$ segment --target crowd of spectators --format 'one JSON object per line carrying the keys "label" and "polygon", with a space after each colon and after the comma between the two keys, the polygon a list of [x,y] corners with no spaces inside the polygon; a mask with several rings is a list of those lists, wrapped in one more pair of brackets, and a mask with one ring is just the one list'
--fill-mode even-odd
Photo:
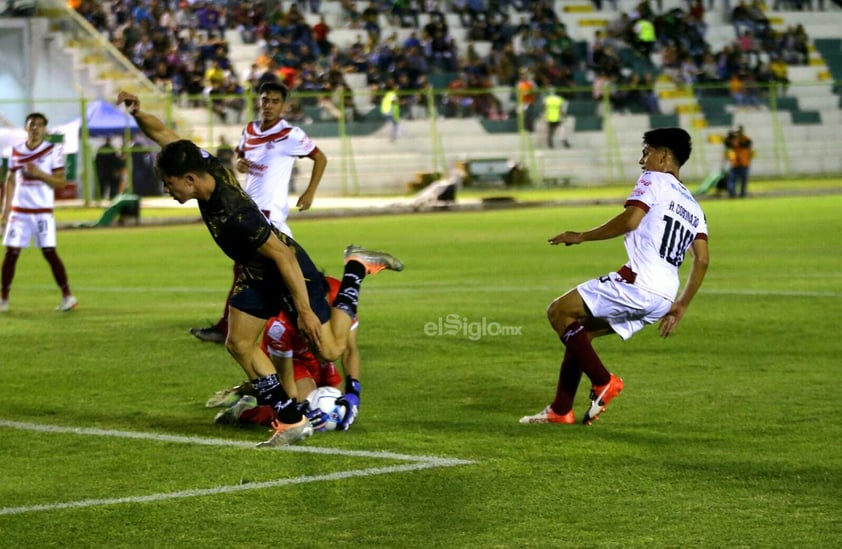
{"label": "crowd of spectators", "polygon": [[[688,0],[688,9],[674,8],[656,14],[648,2],[641,2],[634,12],[619,14],[603,33],[598,31],[589,51],[589,65],[595,72],[594,97],[602,97],[604,87],[611,90],[611,105],[621,111],[633,105],[643,106],[645,112],[657,112],[657,100],[650,91],[652,75],[668,76],[679,88],[692,86],[699,95],[731,95],[737,105],[760,107],[770,89],[785,94],[788,86],[788,65],[807,65],[809,39],[802,25],[791,26],[781,32],[773,28],[759,0],[740,1],[729,14],[736,39],[717,50],[706,40],[707,26],[704,19],[705,9],[703,0]],[[644,70],[629,71],[618,52],[624,43],[629,45],[643,61],[632,63]],[[654,46],[641,41],[638,22],[643,19],[651,20],[654,32]],[[654,59],[658,60],[657,66],[649,63]],[[652,57],[650,49],[659,54]]]}
{"label": "crowd of spectators", "polygon": [[[304,14],[320,14],[321,0],[265,1],[81,0],[75,9],[99,31],[107,34],[114,45],[155,83],[179,96],[204,99],[225,122],[239,123],[245,106],[240,92],[277,78],[299,93],[295,112],[304,117],[301,107],[320,105],[325,116],[340,117],[339,104],[345,103],[353,117],[365,116],[352,107],[346,73],[365,73],[374,109],[387,90],[397,90],[405,117],[423,116],[427,101],[424,93],[435,79],[437,107],[447,116],[477,116],[500,119],[516,115],[506,109],[492,88],[509,87],[514,101],[519,81],[527,77],[539,89],[555,88],[570,98],[608,98],[615,110],[659,113],[654,84],[663,73],[680,86],[708,86],[733,91],[735,78],[742,82],[741,102],[758,90],[757,83],[779,82],[785,92],[787,65],[807,62],[807,35],[800,26],[775,32],[757,3],[738,3],[731,12],[736,40],[716,52],[705,39],[704,0],[687,0],[687,9],[656,10],[645,0],[632,11],[620,13],[588,43],[574,41],[551,0],[538,0],[341,0],[344,28],[359,30],[355,42],[342,49],[331,41],[331,28],[323,15],[311,26]],[[260,55],[247,74],[238,75],[230,60],[225,31],[239,32],[244,42],[259,44]],[[456,14],[469,40],[458,44],[445,14]],[[412,29],[402,40],[395,28]],[[473,44],[483,42],[482,54]],[[390,26],[380,26],[385,17]]]}

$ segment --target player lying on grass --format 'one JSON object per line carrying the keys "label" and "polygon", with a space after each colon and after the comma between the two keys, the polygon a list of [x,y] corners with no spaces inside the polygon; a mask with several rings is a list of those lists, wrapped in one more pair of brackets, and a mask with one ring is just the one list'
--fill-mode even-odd
{"label": "player lying on grass", "polygon": [[[286,313],[282,312],[267,321],[261,345],[262,350],[269,356],[281,376],[281,381],[288,394],[298,402],[299,407],[317,431],[323,428],[325,420],[323,413],[310,411],[305,397],[318,387],[331,386],[343,391],[343,379],[333,362],[320,360],[311,352],[306,342]],[[239,385],[218,391],[207,402],[206,407],[226,407],[214,419],[215,423],[254,423],[268,425],[278,417],[270,406],[257,406],[255,391],[248,381]],[[360,380],[360,358],[356,340],[358,319],[354,319],[347,345],[341,360],[344,373],[344,394],[336,403],[346,409],[343,418],[336,426],[336,430],[348,430],[357,418],[359,412],[361,387]],[[329,302],[336,298],[340,284],[339,279],[325,277],[330,289],[327,298]]]}
{"label": "player lying on grass", "polygon": [[270,439],[258,446],[275,446],[288,444],[310,436],[314,429],[283,387],[271,361],[260,348],[259,341],[266,320],[283,310],[290,316],[317,356],[325,360],[336,360],[344,352],[357,309],[360,286],[365,277],[385,269],[401,271],[404,264],[389,254],[350,246],[344,251],[345,267],[337,298],[329,306],[324,296],[324,277],[301,246],[272,225],[239,185],[234,175],[213,156],[190,141],[181,139],[158,118],[141,110],[138,96],[120,91],[117,102],[124,104],[143,133],[162,147],[156,161],[156,170],[169,194],[181,204],[196,198],[203,219],[215,242],[228,257],[245,266],[230,299],[229,328],[225,344],[228,351],[240,365],[258,394],[258,403],[273,406],[279,418],[273,425],[275,432]]}
{"label": "player lying on grass", "polygon": [[[708,233],[704,212],[679,179],[679,169],[691,155],[690,135],[681,128],[659,128],[644,133],[642,155],[639,161],[643,171],[626,202],[623,212],[596,228],[583,232],[565,231],[548,240],[553,245],[570,245],[624,236],[628,260],[619,270],[581,284],[555,300],[547,309],[549,321],[566,348],[559,375],[555,400],[538,414],[521,418],[520,423],[575,423],[572,405],[583,371],[591,381],[590,403],[582,422],[589,426],[604,410],[608,403],[622,391],[625,382],[605,368],[591,344],[593,338],[615,333],[625,340],[647,325],[660,320],[660,334],[666,338],[683,316],[702,283],[709,264]],[[688,249],[693,257],[692,266],[682,294],[675,299],[680,285],[679,270]]]}

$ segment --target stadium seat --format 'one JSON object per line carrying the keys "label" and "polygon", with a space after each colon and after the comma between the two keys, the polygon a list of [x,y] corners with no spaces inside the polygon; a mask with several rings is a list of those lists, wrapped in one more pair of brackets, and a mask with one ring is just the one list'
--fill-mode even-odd
{"label": "stadium seat", "polygon": [[821,114],[817,111],[797,111],[791,113],[792,119],[793,124],[822,124]]}
{"label": "stadium seat", "polygon": [[602,131],[603,127],[603,119],[599,116],[575,116],[575,132]]}
{"label": "stadium seat", "polygon": [[654,114],[649,116],[650,128],[673,127],[680,127],[679,115],[675,114]]}
{"label": "stadium seat", "polygon": [[484,119],[480,119],[480,122],[487,133],[515,133],[518,131],[517,120],[515,119],[496,120]]}

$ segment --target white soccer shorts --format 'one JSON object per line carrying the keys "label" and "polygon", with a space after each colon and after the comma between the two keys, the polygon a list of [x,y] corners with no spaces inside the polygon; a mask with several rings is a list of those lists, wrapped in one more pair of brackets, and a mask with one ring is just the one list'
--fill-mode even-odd
{"label": "white soccer shorts", "polygon": [[625,281],[618,273],[613,272],[606,275],[583,283],[577,286],[578,291],[593,316],[607,321],[612,328],[625,341],[645,326],[658,321],[669,312],[672,302],[662,296],[657,295]]}
{"label": "white soccer shorts", "polygon": [[3,240],[3,245],[7,247],[24,248],[29,247],[30,241],[34,238],[35,246],[39,248],[57,247],[55,218],[52,213],[22,213],[14,211],[10,213]]}

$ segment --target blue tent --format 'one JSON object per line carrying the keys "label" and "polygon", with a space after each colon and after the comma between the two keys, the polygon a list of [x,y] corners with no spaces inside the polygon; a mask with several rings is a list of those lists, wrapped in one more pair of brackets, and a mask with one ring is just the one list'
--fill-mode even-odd
{"label": "blue tent", "polygon": [[111,135],[123,135],[127,127],[131,133],[135,133],[140,130],[134,118],[124,111],[104,100],[100,99],[90,102],[86,109],[86,117],[89,135],[92,137]]}

